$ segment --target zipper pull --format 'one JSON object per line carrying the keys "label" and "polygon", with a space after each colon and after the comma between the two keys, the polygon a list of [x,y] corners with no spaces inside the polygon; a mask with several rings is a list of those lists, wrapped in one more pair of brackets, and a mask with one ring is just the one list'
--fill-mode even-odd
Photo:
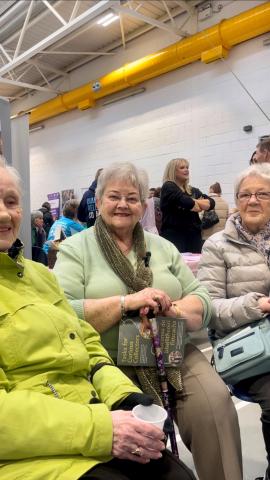
{"label": "zipper pull", "polygon": [[217,348],[218,354],[218,358],[221,359],[223,358],[224,348],[224,346],[220,346]]}

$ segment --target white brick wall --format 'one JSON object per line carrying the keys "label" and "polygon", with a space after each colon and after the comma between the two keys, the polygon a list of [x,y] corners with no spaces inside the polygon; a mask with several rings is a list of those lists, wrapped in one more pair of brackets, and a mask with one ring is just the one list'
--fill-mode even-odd
{"label": "white brick wall", "polygon": [[[230,70],[234,71],[264,110],[270,115],[269,79],[270,75],[270,47],[263,47],[263,36],[236,47],[231,51],[227,60],[206,65],[198,63],[190,65],[145,83],[146,92],[142,94],[105,107],[98,106],[83,112],[75,111],[44,122],[46,129],[31,134],[31,198],[32,208],[37,208],[46,198],[47,193],[73,187],[80,198],[82,188],[88,186],[98,168],[107,165],[113,161],[129,160],[147,169],[150,179],[150,186],[160,186],[165,165],[170,159],[179,156],[189,158],[191,165],[191,183],[204,191],[208,190],[209,185],[217,181],[221,183],[225,197],[233,205],[233,184],[236,174],[246,167],[257,142],[258,136],[270,133],[270,124],[234,77]],[[87,81],[95,78],[93,63],[81,70]],[[147,36],[152,42],[152,48],[148,47],[151,52],[156,51],[156,33]],[[253,125],[253,131],[248,133],[243,132],[242,127],[248,124]],[[97,69],[101,70],[100,59],[97,63]],[[142,48],[139,41],[138,51]]]}

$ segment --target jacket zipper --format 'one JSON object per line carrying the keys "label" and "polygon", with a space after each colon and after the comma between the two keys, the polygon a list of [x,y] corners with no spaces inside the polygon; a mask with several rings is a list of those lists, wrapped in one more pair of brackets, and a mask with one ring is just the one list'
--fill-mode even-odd
{"label": "jacket zipper", "polygon": [[58,393],[52,384],[47,381],[46,383],[46,387],[47,385],[53,394],[54,396],[55,397],[59,399],[60,397]]}

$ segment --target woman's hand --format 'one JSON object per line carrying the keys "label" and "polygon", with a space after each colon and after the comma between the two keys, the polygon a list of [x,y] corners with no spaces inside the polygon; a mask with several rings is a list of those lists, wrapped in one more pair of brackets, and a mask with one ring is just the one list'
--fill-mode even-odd
{"label": "woman's hand", "polygon": [[54,240],[48,242],[50,246],[50,250],[58,251],[59,249],[59,243],[61,243],[57,240],[52,241]]}
{"label": "woman's hand", "polygon": [[268,297],[261,297],[258,301],[258,305],[259,307],[263,313],[270,313],[270,298]]}
{"label": "woman's hand", "polygon": [[154,310],[154,313],[162,312],[167,310],[171,307],[172,303],[170,297],[166,293],[161,290],[149,287],[142,290],[133,294],[130,294],[125,297],[125,310],[137,310],[139,309],[142,316],[147,314],[150,309]]}
{"label": "woman's hand", "polygon": [[169,310],[163,312],[163,315],[166,316],[180,318],[184,319],[186,326],[187,331],[195,331],[199,330],[202,326],[203,316],[203,304],[200,298],[195,295],[190,294],[180,299],[173,302]]}
{"label": "woman's hand", "polygon": [[137,462],[137,463],[146,464],[152,459],[157,459],[161,458],[162,454],[161,452],[166,448],[163,442],[164,434],[162,430],[145,422],[141,422],[134,417],[130,411],[115,410],[111,412],[113,427],[113,434],[112,455],[120,459],[125,459]]}
{"label": "woman's hand", "polygon": [[193,212],[200,213],[202,210],[200,206],[199,205],[198,200],[193,199],[195,203],[192,209],[190,210]]}
{"label": "woman's hand", "polygon": [[203,199],[197,199],[196,201],[198,204],[200,208],[200,209],[205,211],[209,210],[210,206],[210,201],[207,199],[205,199],[201,198]]}
{"label": "woman's hand", "polygon": [[164,316],[179,318],[182,316],[182,312],[179,307],[176,306],[175,307],[173,303],[172,305],[168,310],[164,312]]}

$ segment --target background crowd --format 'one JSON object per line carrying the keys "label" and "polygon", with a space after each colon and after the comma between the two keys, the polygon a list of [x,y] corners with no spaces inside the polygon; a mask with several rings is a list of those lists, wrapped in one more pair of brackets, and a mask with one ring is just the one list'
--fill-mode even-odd
{"label": "background crowd", "polygon": [[[73,310],[80,319],[85,321],[100,334],[102,343],[113,361],[117,363],[119,329],[129,312],[136,312],[143,319],[151,309],[156,314],[184,319],[187,332],[182,366],[168,369],[167,374],[174,417],[185,445],[192,453],[199,479],[241,480],[243,476],[240,435],[236,411],[226,386],[202,354],[190,341],[188,333],[209,326],[215,339],[219,339],[231,332],[264,318],[270,311],[269,288],[270,240],[270,141],[268,137],[260,141],[251,157],[249,170],[241,173],[235,184],[235,209],[230,211],[219,182],[210,185],[208,195],[190,184],[189,162],[183,158],[172,159],[165,167],[162,187],[149,189],[146,172],[127,162],[112,165],[97,172],[95,179],[80,202],[70,199],[63,207],[63,215],[53,222],[49,203],[45,202],[40,210],[32,213],[32,234],[33,260],[47,265],[50,252],[54,252],[53,260],[49,262]],[[247,393],[262,409],[262,429],[268,458],[270,458],[270,375],[268,371],[264,374],[248,376],[236,386]],[[150,368],[121,367],[122,373],[157,403],[163,404],[158,379]],[[197,280],[178,252],[202,253]],[[269,466],[263,479],[269,479]]]}

